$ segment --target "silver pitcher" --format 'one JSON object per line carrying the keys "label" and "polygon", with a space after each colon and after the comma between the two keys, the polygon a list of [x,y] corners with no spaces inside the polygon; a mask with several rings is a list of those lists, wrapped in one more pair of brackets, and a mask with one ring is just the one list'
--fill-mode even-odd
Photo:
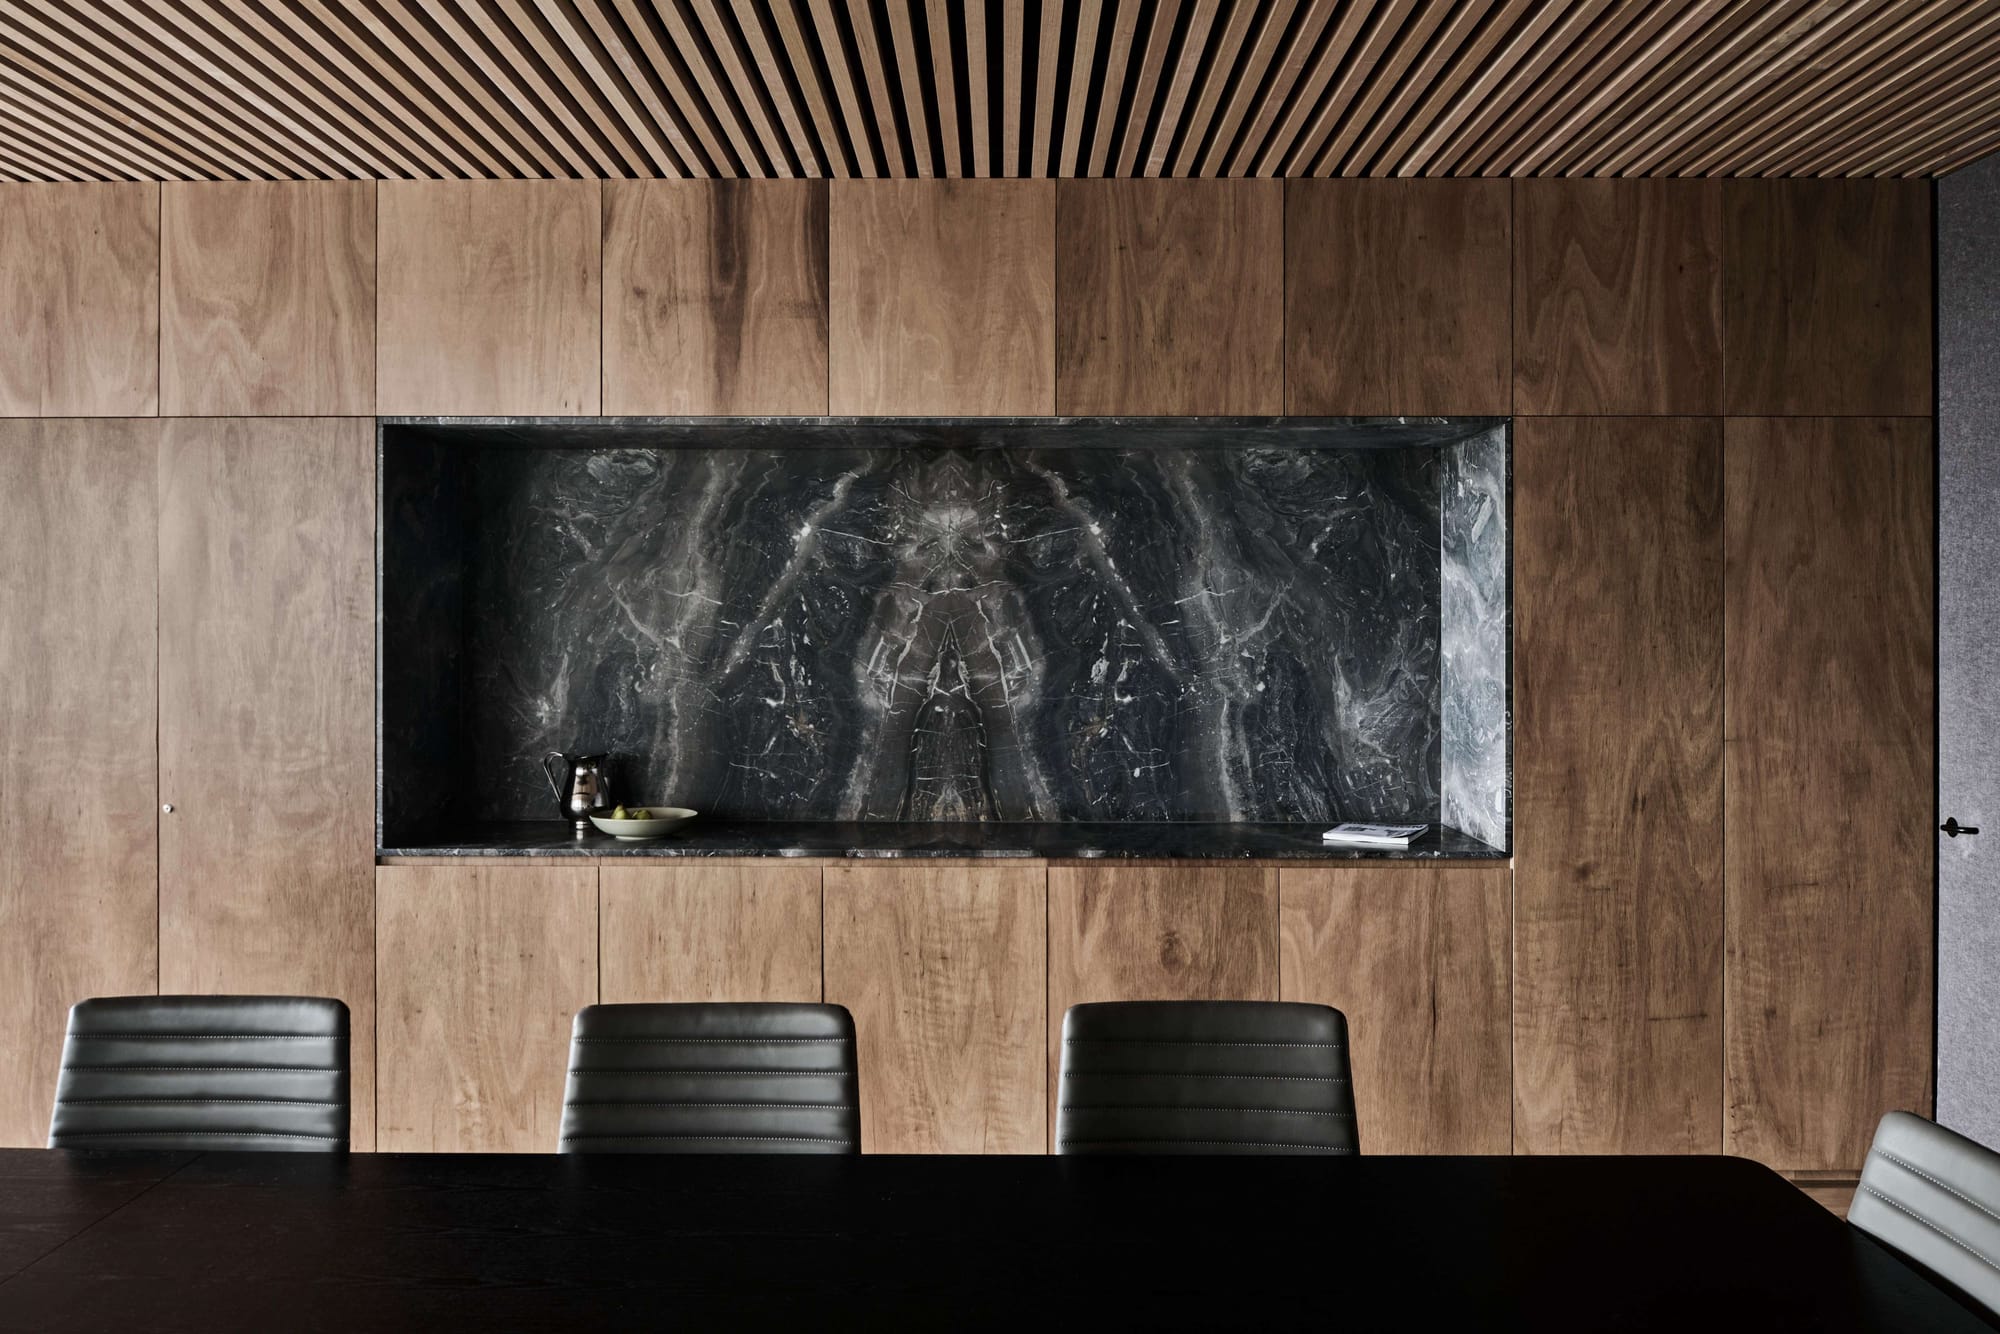
{"label": "silver pitcher", "polygon": [[590,813],[607,811],[612,808],[605,770],[606,754],[572,756],[559,751],[551,751],[542,760],[542,767],[565,818],[571,819],[579,832],[586,832],[592,827],[589,818]]}

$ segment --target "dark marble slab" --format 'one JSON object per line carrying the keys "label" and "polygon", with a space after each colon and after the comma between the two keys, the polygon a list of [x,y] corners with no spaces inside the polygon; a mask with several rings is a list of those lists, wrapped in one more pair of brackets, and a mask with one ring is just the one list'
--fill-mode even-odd
{"label": "dark marble slab", "polygon": [[801,822],[697,820],[662,839],[628,843],[594,832],[580,836],[561,821],[506,822],[442,830],[435,836],[377,850],[381,856],[438,857],[644,857],[953,858],[1275,860],[1497,859],[1508,856],[1503,850],[1452,829],[1434,827],[1407,849],[1365,849],[1327,846],[1319,840],[1324,824],[1222,823]]}
{"label": "dark marble slab", "polygon": [[1508,846],[1511,837],[1510,690],[1510,487],[1506,427],[1497,427],[1441,450],[1440,707],[1440,821],[1497,846]]}

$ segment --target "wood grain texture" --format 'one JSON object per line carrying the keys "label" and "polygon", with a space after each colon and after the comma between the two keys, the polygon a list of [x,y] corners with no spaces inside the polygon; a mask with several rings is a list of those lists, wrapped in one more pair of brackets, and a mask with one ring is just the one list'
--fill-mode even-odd
{"label": "wood grain texture", "polygon": [[821,872],[815,868],[774,863],[754,868],[625,864],[599,868],[600,998],[607,1003],[745,1001],[819,1002],[821,998]]}
{"label": "wood grain texture", "polygon": [[1509,181],[1329,180],[1287,182],[1285,231],[1285,411],[1295,414],[1505,414],[1511,410],[1510,340],[1511,220]]}
{"label": "wood grain texture", "polygon": [[1055,411],[1055,185],[1048,181],[959,181],[887,182],[837,181],[830,185],[831,411],[838,415],[1047,415]]}
{"label": "wood grain texture", "polygon": [[[45,1143],[69,1005],[91,996],[156,991],[155,598],[155,479],[158,424],[138,421],[0,422],[0,680],[0,1071],[0,1146],[38,1147]],[[89,819],[76,818],[79,799],[90,807]]]}
{"label": "wood grain texture", "polygon": [[1059,184],[1057,227],[1057,400],[1060,413],[1173,415],[1274,414],[1284,410],[1284,188],[1279,181],[1064,181]]}
{"label": "wood grain texture", "polygon": [[1932,410],[1932,235],[1929,187],[1922,182],[1874,180],[1727,181],[1724,185],[1726,412],[1744,415],[1929,415]]}
{"label": "wood grain texture", "polygon": [[1282,999],[1332,1005],[1347,1017],[1359,1131],[1366,1153],[1507,1154],[1512,1150],[1510,970],[1511,874],[1506,867],[1436,869],[1420,866],[1281,871],[1279,939]]}
{"label": "wood grain texture", "polygon": [[1514,181],[1514,408],[1518,413],[1543,415],[1716,414],[1721,408],[1721,184],[1713,181],[1531,179]]}
{"label": "wood grain texture", "polygon": [[1275,1000],[1279,999],[1277,871],[1185,864],[1174,868],[1052,867],[1048,870],[1048,1035],[1051,1135],[1059,1092],[1062,1022],[1071,1004],[1119,1000]]}
{"label": "wood grain texture", "polygon": [[157,411],[159,311],[159,185],[149,184],[0,184],[0,330],[0,417],[149,416]]}
{"label": "wood grain texture", "polygon": [[1727,694],[1725,707],[1727,947],[1727,1149],[1787,1170],[1859,1171],[1883,1111],[1930,1110],[1934,963],[1934,595],[1931,425],[1927,420],[1732,420],[1727,426]]}
{"label": "wood grain texture", "polygon": [[161,200],[161,412],[165,415],[372,415],[375,410],[375,183],[366,181],[165,183]]}
{"label": "wood grain texture", "polygon": [[604,186],[604,411],[608,414],[715,415],[824,415],[828,410],[827,190],[824,182],[705,182],[620,180]]}
{"label": "wood grain texture", "polygon": [[825,999],[848,1007],[857,1025],[864,1151],[878,1153],[1040,1153],[1046,1147],[1045,1062],[1045,881],[1042,869],[987,865],[938,867],[874,866],[830,868],[825,873]]}
{"label": "wood grain texture", "polygon": [[378,187],[378,405],[384,414],[595,414],[600,405],[601,210],[599,181],[550,182],[484,181],[383,181]]}
{"label": "wood grain texture", "polygon": [[159,799],[175,808],[161,819],[159,841],[160,981],[163,992],[325,995],[340,998],[351,1008],[355,1148],[373,1147],[374,850],[374,437],[366,419],[176,419],[162,427],[159,457]]}
{"label": "wood grain texture", "polygon": [[571,1024],[575,1011],[598,1000],[596,870],[588,867],[458,867],[384,867],[378,869],[380,1148],[390,1152],[555,1152],[557,1144]]}
{"label": "wood grain texture", "polygon": [[1515,1149],[1521,1152],[1714,1153],[1721,1145],[1722,432],[1713,418],[1519,419],[1515,427],[1516,679]]}

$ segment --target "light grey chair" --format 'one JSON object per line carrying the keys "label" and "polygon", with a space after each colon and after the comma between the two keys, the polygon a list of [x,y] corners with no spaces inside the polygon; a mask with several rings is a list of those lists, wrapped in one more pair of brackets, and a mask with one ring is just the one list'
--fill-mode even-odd
{"label": "light grey chair", "polygon": [[137,996],[88,999],[71,1008],[49,1138],[50,1148],[344,1151],[349,1145],[349,1011],[338,999],[272,996]]}
{"label": "light grey chair", "polygon": [[1359,1148],[1344,1015],[1327,1006],[1276,1002],[1149,1001],[1080,1004],[1065,1013],[1058,1099],[1057,1153],[1066,1154],[1349,1154]]}
{"label": "light grey chair", "polygon": [[743,1004],[595,1004],[575,1015],[559,1147],[564,1152],[854,1154],[861,1150],[854,1022],[841,1005],[766,1003]]}
{"label": "light grey chair", "polygon": [[1904,1112],[1890,1112],[1880,1120],[1847,1220],[1993,1314],[2000,1315],[2000,1154],[1923,1118]]}

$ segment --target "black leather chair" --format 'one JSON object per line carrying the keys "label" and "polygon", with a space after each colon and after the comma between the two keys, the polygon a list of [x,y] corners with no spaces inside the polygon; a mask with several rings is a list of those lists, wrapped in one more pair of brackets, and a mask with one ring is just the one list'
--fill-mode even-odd
{"label": "black leather chair", "polygon": [[345,1151],[349,1142],[349,1011],[336,999],[266,996],[138,996],[88,999],[71,1008],[49,1138],[50,1148]]}
{"label": "black leather chair", "polygon": [[2000,1153],[1910,1113],[1891,1112],[1882,1117],[1848,1213],[1848,1221],[1996,1316],[2000,1316]]}
{"label": "black leather chair", "polygon": [[1060,1154],[1339,1154],[1359,1151],[1344,1016],[1330,1007],[1297,1003],[1164,1001],[1081,1004],[1070,1008],[1064,1018],[1056,1147]]}
{"label": "black leather chair", "polygon": [[814,1004],[654,1004],[590,1005],[575,1015],[560,1143],[563,1152],[854,1154],[861,1149],[853,1020],[844,1006]]}

